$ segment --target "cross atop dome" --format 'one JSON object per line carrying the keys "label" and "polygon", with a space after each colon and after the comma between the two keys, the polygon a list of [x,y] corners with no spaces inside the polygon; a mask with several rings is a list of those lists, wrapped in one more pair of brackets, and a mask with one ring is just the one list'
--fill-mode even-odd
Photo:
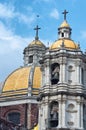
{"label": "cross atop dome", "polygon": [[38,30],[42,28],[37,27],[39,26],[38,25],[33,29],[37,31],[36,32],[35,40],[38,40],[39,39],[38,34]]}
{"label": "cross atop dome", "polygon": [[64,14],[64,20],[66,20],[66,16],[68,12],[65,10],[63,10],[65,11],[61,13]]}

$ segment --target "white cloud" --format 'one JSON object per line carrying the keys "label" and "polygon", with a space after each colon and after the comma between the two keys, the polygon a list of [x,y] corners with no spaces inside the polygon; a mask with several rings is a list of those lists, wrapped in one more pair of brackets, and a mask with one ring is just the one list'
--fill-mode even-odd
{"label": "white cloud", "polygon": [[0,53],[1,55],[11,53],[14,51],[19,50],[23,50],[26,44],[27,46],[30,40],[31,41],[32,38],[27,39],[29,38],[24,38],[15,34],[14,33],[11,29],[8,29],[1,21],[0,24]]}
{"label": "white cloud", "polygon": [[23,50],[33,39],[33,37],[28,38],[24,38],[18,35],[17,35],[10,29],[1,22],[0,23],[0,60],[1,58],[0,70],[1,74],[0,72],[0,81],[3,81],[8,74],[9,76],[9,72],[10,74],[13,70],[17,68],[21,65],[23,65],[23,57],[22,52],[23,54]]}
{"label": "white cloud", "polygon": [[0,2],[0,18],[7,19],[11,19],[16,18],[19,22],[29,25],[27,24],[31,24],[35,19],[35,15],[32,10],[33,9],[29,7],[29,14],[28,16],[26,12],[26,14],[24,13],[23,13],[16,11],[14,6],[13,5],[1,4]]}
{"label": "white cloud", "polygon": [[10,6],[6,4],[1,4],[0,2],[0,17],[3,18],[13,18],[14,16],[14,7],[12,6]]}
{"label": "white cloud", "polygon": [[19,21],[24,23],[28,25],[28,24],[32,23],[35,19],[35,15],[33,13],[32,16],[28,16],[23,14],[17,13],[17,14]]}
{"label": "white cloud", "polygon": [[57,9],[53,9],[51,13],[50,12],[50,16],[56,19],[59,19],[59,14]]}
{"label": "white cloud", "polygon": [[3,39],[10,36],[11,34],[12,36],[12,31],[9,29],[0,21],[0,39]]}

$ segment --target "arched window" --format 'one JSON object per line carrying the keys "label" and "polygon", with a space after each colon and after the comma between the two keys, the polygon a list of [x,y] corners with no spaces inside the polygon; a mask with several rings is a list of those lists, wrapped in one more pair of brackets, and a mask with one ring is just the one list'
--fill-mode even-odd
{"label": "arched window", "polygon": [[59,110],[58,106],[58,102],[57,101],[53,101],[50,105],[50,114],[49,123],[50,127],[57,127],[58,125],[58,108]]}
{"label": "arched window", "polygon": [[58,83],[59,81],[59,75],[60,67],[58,63],[55,63],[51,65],[51,84],[53,85]]}
{"label": "arched window", "polygon": [[8,113],[7,118],[8,120],[16,124],[20,124],[20,113],[18,112],[10,112],[12,113]]}

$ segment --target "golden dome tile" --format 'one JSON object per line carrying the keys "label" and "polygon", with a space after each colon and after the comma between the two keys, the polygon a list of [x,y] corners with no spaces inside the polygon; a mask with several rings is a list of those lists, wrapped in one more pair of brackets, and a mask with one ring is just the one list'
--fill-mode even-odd
{"label": "golden dome tile", "polygon": [[34,73],[33,88],[40,88],[41,82],[41,77],[42,73],[41,72],[40,67],[36,67]]}
{"label": "golden dome tile", "polygon": [[29,46],[33,46],[36,45],[42,47],[46,46],[39,40],[33,40],[29,45]]}
{"label": "golden dome tile", "polygon": [[4,84],[3,91],[3,92],[8,91],[13,91],[27,88],[28,86],[28,80],[31,67],[23,67],[25,68],[20,68],[16,70],[8,76]]}
{"label": "golden dome tile", "polygon": [[[5,96],[5,97],[13,95],[16,95],[27,94],[28,92],[29,83],[28,85],[29,81],[29,78],[31,67],[23,67],[21,68],[20,68],[11,73],[7,78],[4,83],[2,93],[1,95]],[[42,73],[40,69],[40,67],[36,67],[35,66],[33,75],[32,77],[33,79],[32,83],[33,81],[32,85],[33,83],[32,89],[32,93],[34,94],[38,94],[38,90],[41,86],[41,79]]]}
{"label": "golden dome tile", "polygon": [[[75,42],[69,39],[64,39],[64,43],[64,47],[70,49],[78,49],[78,45],[74,43]],[[56,41],[51,45],[50,49],[53,50],[51,49],[56,49],[61,48],[61,47],[63,40],[63,39],[60,39]]]}
{"label": "golden dome tile", "polygon": [[60,28],[66,27],[70,27],[66,20],[64,21],[63,22],[60,26]]}

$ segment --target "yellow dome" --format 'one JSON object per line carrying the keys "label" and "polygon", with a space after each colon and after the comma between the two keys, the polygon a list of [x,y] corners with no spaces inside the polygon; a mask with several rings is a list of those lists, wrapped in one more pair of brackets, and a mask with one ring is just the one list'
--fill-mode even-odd
{"label": "yellow dome", "polygon": [[[6,79],[4,84],[2,93],[13,92],[15,94],[19,94],[17,93],[21,94],[24,93],[28,93],[29,82],[29,78],[31,67],[24,67],[20,68],[16,70],[7,77],[7,79]],[[32,89],[33,87],[33,94],[34,92],[35,94],[34,89],[36,89],[40,88],[41,84],[41,72],[40,67],[35,67],[33,77],[33,84]]]}
{"label": "yellow dome", "polygon": [[[64,45],[65,48],[74,49],[78,49],[78,45],[73,42],[72,40],[68,39],[64,39]],[[61,48],[61,47],[63,40],[63,39],[60,39],[56,41],[51,45],[50,49],[56,49]]]}
{"label": "yellow dome", "polygon": [[33,46],[38,45],[36,46],[44,47],[45,45],[39,40],[33,40],[29,45],[29,46]]}
{"label": "yellow dome", "polygon": [[60,26],[60,28],[66,27],[70,27],[66,20],[64,21],[63,22]]}

